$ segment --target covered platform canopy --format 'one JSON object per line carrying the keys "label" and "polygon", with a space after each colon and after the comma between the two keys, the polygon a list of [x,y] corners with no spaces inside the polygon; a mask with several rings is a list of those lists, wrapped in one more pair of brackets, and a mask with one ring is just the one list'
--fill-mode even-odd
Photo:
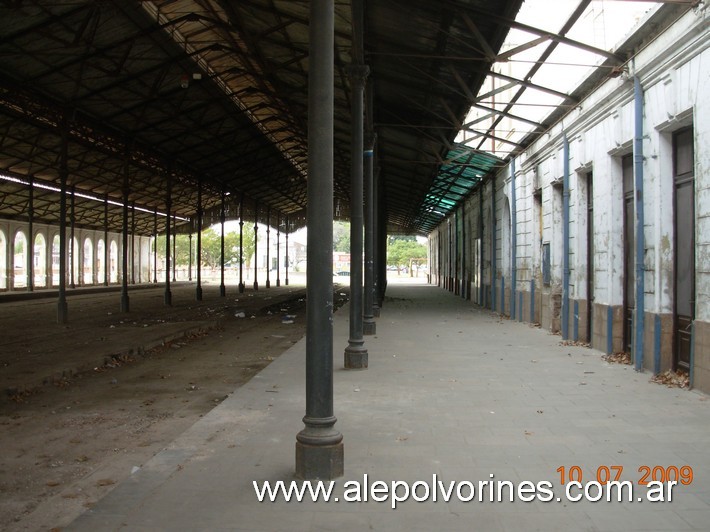
{"label": "covered platform canopy", "polygon": [[[18,0],[0,5],[0,134],[0,217],[26,219],[30,180],[34,185],[34,221],[53,223],[59,218],[59,168],[64,138],[67,146],[68,192],[74,192],[76,225],[82,227],[121,231],[124,179],[128,176],[128,200],[135,209],[135,234],[151,235],[164,230],[168,208],[185,230],[194,230],[199,182],[206,221],[216,221],[222,194],[227,195],[227,217],[238,217],[237,201],[245,194],[244,215],[252,218],[257,204],[289,219],[289,230],[305,225],[307,166],[307,108],[309,61],[308,2],[275,0],[166,0],[114,2],[91,0]],[[560,44],[577,47],[604,60],[597,76],[613,75],[638,43],[628,42],[611,54],[565,36],[592,1],[581,0],[559,33],[540,30],[514,21],[523,1],[455,0],[440,1],[367,0],[364,4],[364,57],[354,57],[352,2],[335,1],[335,212],[339,217],[348,218],[349,195],[351,82],[347,66],[361,61],[370,68],[366,100],[366,132],[376,133],[375,148],[389,227],[392,231],[425,234],[502,159],[484,153],[486,139],[497,139],[496,127],[503,118],[519,118],[515,106],[526,90],[553,94],[554,88],[538,86],[530,80]],[[488,108],[478,94],[493,65],[534,47],[542,53],[523,80],[493,73],[507,85],[519,85],[519,93],[507,106]],[[530,33],[532,40],[519,49],[499,51],[510,28]],[[545,121],[520,120],[534,129],[528,138],[507,144],[518,150],[560,117],[554,112]],[[467,124],[465,119],[473,105],[498,118],[486,126]],[[591,79],[572,94],[556,93],[561,104],[573,104],[596,83]],[[686,8],[692,3],[676,0],[661,7],[658,18]],[[456,143],[461,130],[475,133],[476,142]],[[168,175],[172,184],[171,205],[166,202]]]}
{"label": "covered platform canopy", "polygon": [[[67,141],[68,193],[74,192],[76,226],[103,230],[106,201],[109,231],[121,231],[124,179],[127,174],[130,206],[135,205],[135,233],[149,235],[155,230],[164,231],[168,175],[172,181],[171,212],[182,226],[196,217],[198,182],[202,182],[204,213],[216,212],[223,192],[228,195],[228,217],[237,217],[236,201],[245,193],[245,216],[253,216],[254,202],[289,218],[291,229],[305,224],[307,166],[308,2],[271,0],[238,2],[202,0],[108,2],[27,0],[2,3],[0,20],[0,172],[6,176],[0,181],[0,217],[25,219],[31,180],[34,186],[34,221],[55,224],[59,217],[60,163],[63,139]],[[451,144],[471,103],[460,83],[476,94],[491,64],[484,50],[499,48],[521,2],[368,0],[365,7],[364,61],[370,66],[366,128],[377,133],[376,149],[385,187],[388,221],[395,231],[425,232],[432,195],[439,194],[439,171],[448,172]],[[335,2],[335,190],[336,214],[348,217],[351,91],[347,68],[353,61],[351,2]],[[459,57],[476,57],[476,68],[451,67]]]}

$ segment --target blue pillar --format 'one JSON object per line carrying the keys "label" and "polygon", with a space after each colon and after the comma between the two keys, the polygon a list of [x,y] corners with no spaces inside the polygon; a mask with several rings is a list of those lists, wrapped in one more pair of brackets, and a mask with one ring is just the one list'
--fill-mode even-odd
{"label": "blue pillar", "polygon": [[563,341],[569,339],[569,287],[570,275],[569,252],[569,231],[570,201],[569,178],[570,168],[569,161],[570,157],[569,148],[569,143],[566,134],[563,133],[563,211],[562,215],[563,231],[563,280],[561,328]]}
{"label": "blue pillar", "polygon": [[644,181],[643,166],[643,93],[639,78],[634,75],[634,97],[635,129],[633,149],[635,192],[635,240],[636,246],[635,255],[636,307],[634,315],[634,340],[633,351],[634,367],[636,371],[641,371],[643,366],[645,309],[644,300],[644,255],[645,249],[644,226],[644,208],[643,185]]}

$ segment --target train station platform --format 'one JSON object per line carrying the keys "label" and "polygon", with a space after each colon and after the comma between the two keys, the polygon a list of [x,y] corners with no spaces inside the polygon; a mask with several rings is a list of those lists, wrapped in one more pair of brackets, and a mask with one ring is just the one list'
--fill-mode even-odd
{"label": "train station platform", "polygon": [[[64,530],[83,531],[110,530],[357,531],[361,530],[406,531],[656,530],[660,531],[707,530],[710,519],[710,402],[704,394],[649,382],[650,374],[636,373],[631,366],[608,363],[592,348],[563,344],[560,338],[536,327],[499,317],[439,288],[427,285],[390,283],[375,337],[366,337],[370,368],[359,372],[342,369],[342,350],[347,344],[347,306],[334,313],[335,401],[336,426],[344,435],[345,475],[336,481],[333,493],[340,501],[258,501],[253,482],[293,481],[295,444],[305,407],[305,340],[301,340],[139,468]],[[572,502],[560,480],[602,481],[617,476],[633,485],[633,502]],[[377,503],[378,491],[370,491],[375,481],[408,483],[421,503],[411,497],[392,508],[393,498]],[[685,481],[672,488],[672,501],[650,502],[640,481],[654,477]],[[516,494],[512,503],[503,483],[503,502],[490,502],[487,484],[479,502],[479,481],[510,481]],[[355,482],[367,487],[368,501],[346,502],[346,492]],[[550,482],[550,495],[538,490],[530,503],[523,482]],[[443,500],[450,483],[454,482],[449,503]],[[583,494],[583,489],[571,489],[571,499]]]}

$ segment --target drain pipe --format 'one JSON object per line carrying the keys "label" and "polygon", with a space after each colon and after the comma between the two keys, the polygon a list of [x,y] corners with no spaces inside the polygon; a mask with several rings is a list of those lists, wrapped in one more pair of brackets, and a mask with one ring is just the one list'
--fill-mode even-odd
{"label": "drain pipe", "polygon": [[643,159],[643,92],[639,78],[635,74],[634,79],[634,97],[635,129],[633,149],[635,189],[635,207],[636,211],[635,226],[636,255],[635,259],[636,287],[636,306],[634,324],[635,335],[633,348],[634,358],[634,367],[636,371],[641,371],[643,366],[645,309],[644,300],[645,287],[644,282],[644,253],[645,249],[644,226],[644,209],[643,186],[644,182]]}
{"label": "drain pipe", "polygon": [[517,219],[516,196],[516,172],[515,159],[512,157],[510,166],[511,176],[511,267],[511,295],[510,314],[512,319],[515,319],[516,313],[516,298],[517,276]]}
{"label": "drain pipe", "polygon": [[565,133],[563,131],[563,211],[562,215],[563,219],[563,281],[561,326],[563,340],[569,339],[569,287],[570,283],[569,244],[569,227],[570,205],[569,175],[570,171],[569,160],[570,156],[569,149],[569,142]]}

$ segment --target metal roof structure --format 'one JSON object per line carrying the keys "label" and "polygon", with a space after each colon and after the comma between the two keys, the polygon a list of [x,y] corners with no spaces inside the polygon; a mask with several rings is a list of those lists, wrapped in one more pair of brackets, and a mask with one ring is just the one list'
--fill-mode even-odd
{"label": "metal roof structure", "polygon": [[[186,230],[193,230],[200,187],[208,224],[216,219],[223,193],[227,195],[228,217],[237,217],[239,199],[245,196],[244,219],[269,216],[271,224],[288,216],[290,230],[305,224],[307,169],[308,2],[297,0],[15,0],[0,4],[0,175],[0,218],[26,219],[31,181],[35,222],[58,223],[59,163],[64,138],[68,143],[69,178],[77,227],[103,228],[105,218],[111,231],[121,231],[124,179],[128,176],[130,206],[135,208],[134,233],[146,235],[164,231],[167,218],[166,188],[172,183],[171,213]],[[365,0],[364,61],[370,67],[366,103],[367,124],[376,134],[376,153],[390,230],[425,234],[501,160],[477,147],[457,145],[456,139],[511,26],[523,0]],[[350,0],[335,0],[335,199],[342,217],[347,217],[350,171],[350,83],[347,70],[353,60],[352,17]],[[568,40],[563,34],[539,35],[553,44]],[[674,1],[665,9],[687,9],[689,2]],[[525,89],[532,85],[527,80],[511,80]],[[623,62],[625,55],[617,53],[609,61]],[[510,109],[492,111],[499,116],[511,115]],[[480,137],[496,136],[491,128]]]}

